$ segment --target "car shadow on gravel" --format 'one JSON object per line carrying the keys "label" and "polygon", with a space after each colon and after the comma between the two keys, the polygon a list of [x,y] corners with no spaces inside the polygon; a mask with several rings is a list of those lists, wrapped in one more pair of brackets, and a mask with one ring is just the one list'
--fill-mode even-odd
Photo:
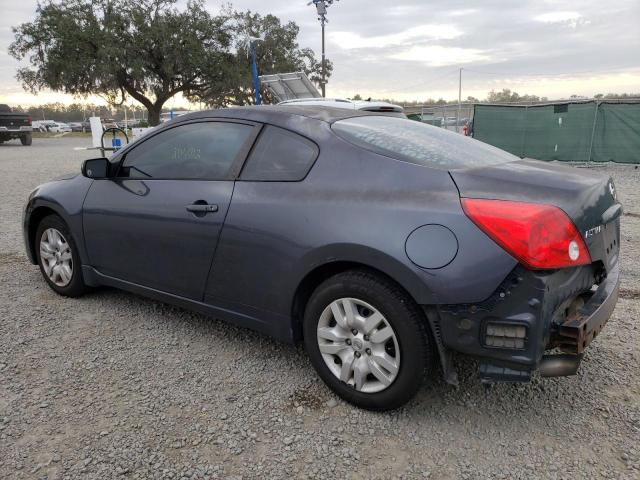
{"label": "car shadow on gravel", "polygon": [[[280,354],[293,357],[297,359],[306,359],[306,353],[301,341],[294,345],[279,341],[250,329],[239,327],[214,317],[201,314],[169,304],[152,300],[136,294],[109,287],[102,287],[91,290],[82,297],[79,301],[90,301],[97,300],[101,303],[110,303],[122,301],[122,305],[117,310],[131,308],[131,304],[137,304],[140,310],[146,310],[150,309],[156,314],[151,318],[146,318],[144,322],[154,322],[164,318],[169,324],[177,327],[176,322],[186,322],[191,329],[196,329],[195,336],[204,338],[222,333],[229,340],[234,343],[230,346],[240,349],[248,349],[255,352],[260,349],[270,350],[277,349]],[[448,384],[443,380],[438,364],[429,379],[425,379],[425,389],[437,394],[454,391],[459,388]],[[472,377],[477,376],[473,369],[478,367],[475,361],[461,357],[455,357],[461,385],[478,382]],[[311,406],[317,406],[318,402],[316,398],[310,397],[306,391],[300,391],[292,396],[293,401]],[[310,377],[317,378],[310,362],[305,361],[302,365],[298,363],[299,368],[307,372]]]}

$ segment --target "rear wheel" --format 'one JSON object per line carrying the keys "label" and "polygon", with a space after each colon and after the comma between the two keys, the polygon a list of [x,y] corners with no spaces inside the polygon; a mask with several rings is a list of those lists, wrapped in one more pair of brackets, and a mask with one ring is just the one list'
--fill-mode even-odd
{"label": "rear wheel", "polygon": [[367,271],[349,271],[337,275],[327,280],[316,289],[307,305],[304,320],[304,341],[312,363],[324,382],[344,399],[357,406],[373,410],[387,410],[397,408],[413,397],[420,387],[425,373],[433,364],[433,350],[431,338],[426,330],[426,320],[419,308],[403,289],[383,276]]}
{"label": "rear wheel", "polygon": [[81,296],[87,289],[82,278],[81,263],[76,245],[67,226],[59,216],[51,215],[44,218],[38,226],[36,233],[36,249],[38,262],[42,275],[51,288],[59,294],[72,297]]}
{"label": "rear wheel", "polygon": [[28,134],[26,134],[20,137],[21,144],[24,146],[28,146],[32,145],[32,134],[30,133]]}

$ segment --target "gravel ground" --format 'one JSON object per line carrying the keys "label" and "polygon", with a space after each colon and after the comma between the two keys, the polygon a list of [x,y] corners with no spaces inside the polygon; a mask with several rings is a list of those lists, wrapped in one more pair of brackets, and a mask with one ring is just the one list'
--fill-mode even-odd
{"label": "gravel ground", "polygon": [[614,176],[626,207],[622,240],[623,283],[621,297],[609,325],[587,351],[579,375],[569,378],[536,380],[528,385],[497,385],[487,390],[476,380],[476,364],[459,359],[461,385],[456,389],[435,378],[408,406],[392,413],[377,414],[359,410],[337,399],[317,378],[301,347],[292,347],[206,317],[115,290],[102,289],[77,300],[56,296],[41,278],[39,270],[27,262],[23,249],[20,221],[23,204],[31,189],[48,179],[79,168],[81,160],[93,154],[72,149],[89,143],[86,138],[36,139],[29,149],[13,142],[0,147],[0,478],[356,478],[640,478],[640,168],[612,165],[601,168]]}

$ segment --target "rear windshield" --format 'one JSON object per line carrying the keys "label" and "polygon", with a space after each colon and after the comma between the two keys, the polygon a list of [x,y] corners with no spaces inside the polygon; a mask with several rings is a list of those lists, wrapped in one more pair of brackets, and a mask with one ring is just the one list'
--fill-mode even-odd
{"label": "rear windshield", "polygon": [[355,145],[373,152],[400,160],[419,165],[444,169],[470,168],[505,163],[519,158],[492,146],[451,131],[412,120],[383,116],[363,116],[337,121],[332,125],[332,129],[337,135]]}

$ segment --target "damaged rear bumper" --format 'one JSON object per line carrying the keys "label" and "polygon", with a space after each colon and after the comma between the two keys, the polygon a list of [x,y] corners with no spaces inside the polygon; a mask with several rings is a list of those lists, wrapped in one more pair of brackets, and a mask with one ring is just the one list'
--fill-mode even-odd
{"label": "damaged rear bumper", "polygon": [[[617,263],[605,274],[603,269],[593,265],[549,272],[533,272],[517,266],[488,300],[476,304],[454,305],[441,305],[428,314],[437,316],[437,339],[444,348],[476,357],[480,360],[480,377],[485,382],[507,381],[512,382],[530,381],[532,372],[538,370],[542,376],[559,376],[576,374],[584,351],[598,335],[610,317],[617,302],[619,286],[619,267]],[[561,349],[562,354],[545,354],[552,349]],[[445,369],[446,378],[453,376]]]}

